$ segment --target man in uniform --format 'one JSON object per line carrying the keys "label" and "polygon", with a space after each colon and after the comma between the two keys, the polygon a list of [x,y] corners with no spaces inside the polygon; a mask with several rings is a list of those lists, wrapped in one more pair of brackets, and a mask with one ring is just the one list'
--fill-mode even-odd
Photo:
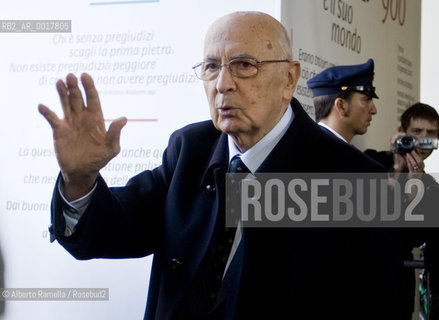
{"label": "man in uniform", "polygon": [[324,70],[312,78],[308,80],[307,84],[313,93],[313,99],[315,108],[316,120],[321,127],[329,131],[339,138],[346,142],[350,142],[355,135],[366,133],[367,129],[371,122],[373,117],[377,112],[373,99],[378,98],[372,85],[374,73],[374,62],[370,58],[366,63],[357,65],[343,65],[331,67]]}

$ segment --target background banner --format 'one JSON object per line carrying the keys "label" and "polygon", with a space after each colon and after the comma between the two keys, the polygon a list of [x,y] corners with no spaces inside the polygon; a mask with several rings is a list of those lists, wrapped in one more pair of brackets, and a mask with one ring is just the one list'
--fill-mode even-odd
{"label": "background banner", "polygon": [[363,136],[356,136],[352,142],[362,150],[370,147],[388,150],[391,136],[396,132],[399,125],[399,116],[410,105],[419,100],[420,64],[421,1],[395,0],[372,1],[366,0],[318,0],[314,1],[297,0],[293,1],[283,1],[281,13],[283,23],[289,30],[293,40],[294,58],[301,63],[302,72],[295,95],[312,115],[313,113],[312,94],[306,85],[306,81],[327,67],[343,64],[358,64],[366,62],[371,57],[375,62],[375,79],[374,84],[379,99],[375,101],[378,112],[374,117],[367,133]]}

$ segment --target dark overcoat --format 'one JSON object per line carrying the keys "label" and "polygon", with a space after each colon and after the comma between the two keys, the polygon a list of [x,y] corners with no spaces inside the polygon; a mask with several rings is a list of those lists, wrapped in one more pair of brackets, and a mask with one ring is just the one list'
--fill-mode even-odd
{"label": "dark overcoat", "polygon": [[[208,249],[218,214],[224,210],[224,178],[228,164],[227,136],[215,129],[211,120],[187,126],[173,133],[163,157],[162,165],[150,171],[145,171],[132,178],[125,187],[109,188],[100,176],[91,202],[72,236],[64,237],[65,222],[62,217],[62,200],[55,190],[52,204],[52,231],[55,238],[77,259],[104,258],[132,258],[154,254],[145,319],[171,319],[179,303],[185,295]],[[399,240],[378,229],[315,228],[244,228],[240,263],[229,283],[226,318],[257,319],[384,319],[387,313],[397,312],[399,295],[398,283],[403,264],[399,257]],[[259,168],[259,172],[384,172],[383,168],[359,151],[322,130],[306,113],[296,99],[292,100],[294,120],[280,141]]]}

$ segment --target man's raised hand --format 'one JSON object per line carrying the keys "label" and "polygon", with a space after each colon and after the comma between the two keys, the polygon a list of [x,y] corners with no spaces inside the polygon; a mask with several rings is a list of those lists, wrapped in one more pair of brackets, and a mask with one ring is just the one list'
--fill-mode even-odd
{"label": "man's raised hand", "polygon": [[124,117],[114,120],[107,132],[98,95],[92,79],[88,74],[84,73],[80,78],[85,91],[86,105],[79,88],[77,78],[72,74],[68,74],[64,83],[61,79],[55,84],[60,97],[64,118],[60,119],[54,112],[41,103],[38,107],[40,113],[46,118],[52,128],[56,155],[59,163],[64,181],[64,196],[69,200],[77,199],[90,191],[95,182],[100,170],[113,158],[120,152],[120,134],[127,121]]}

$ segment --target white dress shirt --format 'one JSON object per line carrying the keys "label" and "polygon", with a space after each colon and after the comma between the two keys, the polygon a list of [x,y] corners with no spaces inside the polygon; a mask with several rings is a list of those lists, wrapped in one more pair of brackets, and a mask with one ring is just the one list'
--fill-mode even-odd
{"label": "white dress shirt", "polygon": [[[229,158],[229,163],[234,156],[239,155],[242,161],[250,171],[251,173],[255,173],[259,167],[271,152],[286,132],[295,117],[291,108],[289,106],[283,116],[273,129],[252,147],[242,154],[235,144],[231,136],[228,136]],[[238,248],[242,235],[242,229],[241,224],[239,221],[237,228],[231,250],[223,275],[224,276]]]}

